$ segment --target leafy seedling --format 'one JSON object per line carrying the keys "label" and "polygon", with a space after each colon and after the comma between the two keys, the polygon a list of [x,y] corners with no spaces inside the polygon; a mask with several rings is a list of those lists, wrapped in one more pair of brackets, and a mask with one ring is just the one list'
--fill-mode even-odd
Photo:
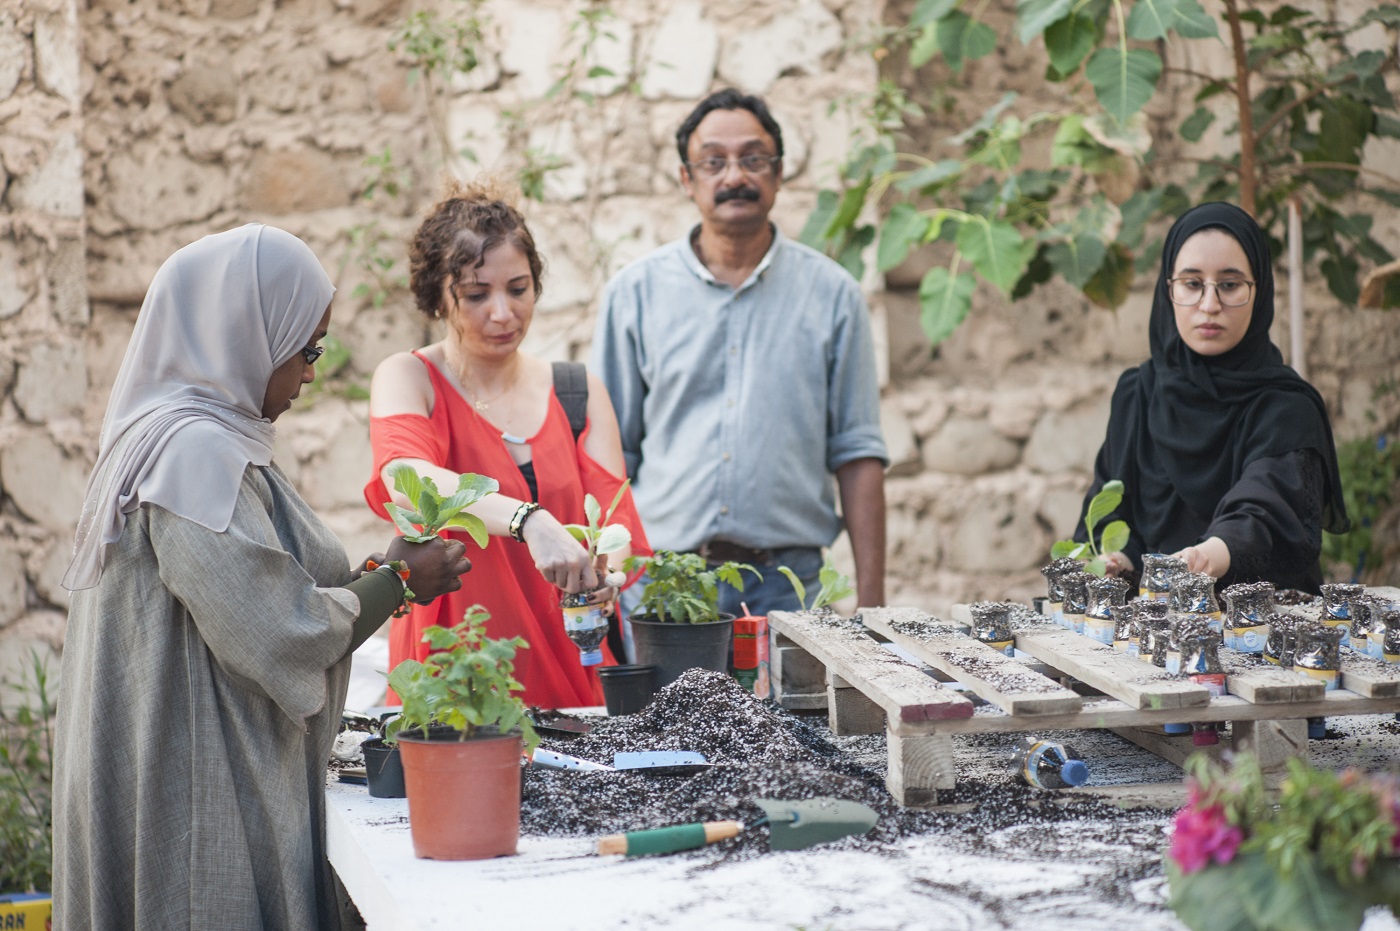
{"label": "leafy seedling", "polygon": [[809,607],[806,601],[806,588],[796,574],[787,566],[779,566],[778,571],[785,575],[794,588],[803,610],[819,611],[854,593],[850,579],[839,571],[828,557],[819,571],[820,588]]}
{"label": "leafy seedling", "polygon": [[1069,557],[1086,563],[1084,570],[1098,576],[1104,576],[1106,569],[1105,558],[1107,554],[1119,551],[1127,544],[1130,533],[1128,524],[1122,520],[1114,520],[1106,525],[1095,543],[1095,529],[1121,504],[1124,488],[1123,482],[1115,479],[1107,482],[1091,501],[1084,520],[1088,541],[1061,540],[1055,543],[1051,552],[1052,558]]}
{"label": "leafy seedling", "polygon": [[625,525],[609,523],[630,484],[630,480],[626,480],[622,484],[607,511],[604,515],[599,503],[593,495],[586,493],[584,501],[585,513],[588,521],[588,525],[572,524],[565,525],[565,529],[577,540],[586,546],[591,557],[620,551],[632,543],[630,532]]}
{"label": "leafy seedling", "polygon": [[744,591],[743,572],[753,573],[761,582],[762,574],[751,565],[733,562],[727,562],[711,569],[704,558],[694,553],[678,553],[662,550],[649,557],[630,557],[625,564],[629,572],[639,567],[645,569],[649,580],[644,588],[637,611],[640,615],[650,615],[663,622],[682,623],[707,623],[719,620],[718,599],[718,583],[723,582],[739,590]]}
{"label": "leafy seedling", "polygon": [[488,495],[498,491],[498,482],[491,478],[471,473],[463,473],[459,477],[457,490],[449,497],[442,496],[431,478],[421,476],[411,465],[399,464],[389,471],[396,490],[405,495],[413,505],[413,510],[386,502],[386,509],[407,542],[421,543],[433,540],[443,528],[458,528],[464,530],[480,548],[485,548],[490,540],[484,520],[464,510]]}

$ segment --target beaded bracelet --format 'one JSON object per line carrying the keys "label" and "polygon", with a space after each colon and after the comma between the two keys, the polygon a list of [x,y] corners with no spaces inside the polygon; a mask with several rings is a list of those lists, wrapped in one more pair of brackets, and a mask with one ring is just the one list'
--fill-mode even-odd
{"label": "beaded bracelet", "polygon": [[540,504],[533,502],[524,502],[516,510],[508,526],[510,536],[518,542],[524,542],[523,535],[524,526],[529,517],[536,511],[540,509]]}

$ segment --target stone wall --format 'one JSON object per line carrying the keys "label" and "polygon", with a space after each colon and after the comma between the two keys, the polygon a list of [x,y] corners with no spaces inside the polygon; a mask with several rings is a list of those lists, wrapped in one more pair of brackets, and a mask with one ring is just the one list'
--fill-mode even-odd
{"label": "stone wall", "polygon": [[[699,96],[728,84],[766,95],[783,127],[789,157],[775,218],[790,235],[798,233],[820,187],[831,185],[856,120],[844,103],[871,91],[882,74],[863,42],[879,26],[886,4],[849,0],[614,0],[610,3],[485,0],[480,9],[484,35],[477,66],[464,75],[415,77],[406,50],[391,51],[388,38],[415,8],[403,0],[92,0],[0,0],[0,223],[0,476],[0,666],[32,644],[58,647],[67,595],[58,586],[106,401],[146,286],[163,258],[198,236],[254,220],[285,227],[310,242],[339,286],[333,330],[349,351],[346,364],[307,404],[279,419],[278,460],[356,556],[384,546],[388,527],[367,512],[360,492],[369,469],[366,405],[358,393],[381,358],[431,337],[395,278],[405,273],[404,242],[446,170],[461,175],[553,165],[540,175],[543,200],[526,206],[547,262],[544,291],[529,348],[553,358],[586,356],[595,299],[609,275],[641,253],[684,233],[697,216],[677,184],[674,129]],[[918,332],[914,283],[935,254],[919,254],[885,281],[867,278],[887,382],[883,417],[895,462],[890,479],[890,599],[940,610],[956,599],[1029,595],[1051,542],[1073,525],[1117,371],[1145,356],[1147,297],[1141,290],[1116,314],[1093,308],[1068,290],[1045,287],[1014,307],[984,288],[969,322],[933,357]],[[1400,356],[1400,329],[1387,314],[1340,307],[1315,288],[1310,291],[1309,362],[1345,436],[1364,432],[1370,387]],[[1063,90],[1042,84],[1039,51],[1008,42],[995,58],[971,65],[975,89],[934,129],[944,133],[1010,88],[1022,91],[1029,111]],[[1167,96],[1153,103],[1164,142],[1186,104]],[[886,61],[885,76],[913,82],[945,80],[935,67],[913,75]],[[1383,222],[1383,240],[1400,250],[1396,221]],[[1385,401],[1380,423],[1395,425],[1395,403]],[[443,4],[462,16],[469,3]]]}

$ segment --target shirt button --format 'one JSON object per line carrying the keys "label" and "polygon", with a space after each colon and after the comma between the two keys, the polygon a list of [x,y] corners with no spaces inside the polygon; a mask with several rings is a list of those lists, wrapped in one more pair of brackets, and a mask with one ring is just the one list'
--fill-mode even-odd
{"label": "shirt button", "polygon": [[737,348],[732,346],[729,350],[730,354],[733,355],[737,354],[738,349]]}
{"label": "shirt button", "polygon": [[722,455],[722,461],[730,461],[731,457],[729,452],[723,452]]}
{"label": "shirt button", "polygon": [[726,408],[734,408],[734,400],[729,398],[726,402]]}
{"label": "shirt button", "polygon": [[721,506],[719,510],[720,514],[728,514],[729,510],[728,506]]}

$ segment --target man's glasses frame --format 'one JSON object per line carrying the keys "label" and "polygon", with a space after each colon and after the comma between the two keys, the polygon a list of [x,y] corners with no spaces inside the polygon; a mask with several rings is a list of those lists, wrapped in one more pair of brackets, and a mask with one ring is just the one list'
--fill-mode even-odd
{"label": "man's glasses frame", "polygon": [[710,177],[717,177],[725,172],[731,163],[736,163],[744,174],[752,176],[766,175],[773,171],[783,157],[752,153],[733,158],[710,157],[684,163],[692,173]]}

